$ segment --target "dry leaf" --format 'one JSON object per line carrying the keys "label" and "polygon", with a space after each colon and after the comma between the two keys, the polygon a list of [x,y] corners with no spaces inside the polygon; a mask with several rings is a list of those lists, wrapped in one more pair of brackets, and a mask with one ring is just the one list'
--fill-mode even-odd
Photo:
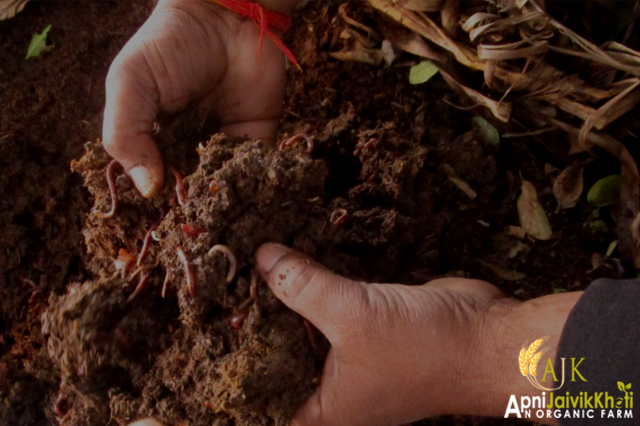
{"label": "dry leaf", "polygon": [[354,62],[361,62],[373,65],[380,65],[384,58],[384,54],[380,50],[374,49],[367,49],[356,43],[353,50],[345,50],[338,52],[331,52],[330,56],[341,61]]}
{"label": "dry leaf", "polygon": [[580,165],[571,165],[563,170],[554,181],[553,188],[553,192],[558,204],[558,211],[560,210],[574,207],[577,203],[582,193],[584,186],[583,174],[584,168]]}
{"label": "dry leaf", "polygon": [[490,269],[500,278],[507,281],[517,281],[526,278],[526,274],[519,272],[506,268],[500,266],[483,260],[478,260],[482,265]]}
{"label": "dry leaf", "polygon": [[552,236],[552,231],[546,214],[537,197],[537,193],[532,183],[522,179],[522,192],[517,201],[517,206],[521,227],[531,236],[539,240],[549,240]]}
{"label": "dry leaf", "polygon": [[405,8],[409,10],[423,12],[435,12],[440,11],[445,0],[398,0],[397,3],[400,6]]}

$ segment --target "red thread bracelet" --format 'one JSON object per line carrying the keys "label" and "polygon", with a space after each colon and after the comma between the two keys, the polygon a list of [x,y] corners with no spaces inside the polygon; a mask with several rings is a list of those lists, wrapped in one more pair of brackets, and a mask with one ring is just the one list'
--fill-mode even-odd
{"label": "red thread bracelet", "polygon": [[285,55],[301,71],[301,67],[290,49],[283,44],[279,36],[271,32],[270,28],[283,33],[287,31],[291,25],[291,19],[284,15],[264,9],[261,5],[256,2],[247,0],[209,0],[214,3],[226,8],[242,16],[253,20],[260,29],[260,38],[259,47],[260,57],[262,54],[262,47],[265,36],[269,37]]}

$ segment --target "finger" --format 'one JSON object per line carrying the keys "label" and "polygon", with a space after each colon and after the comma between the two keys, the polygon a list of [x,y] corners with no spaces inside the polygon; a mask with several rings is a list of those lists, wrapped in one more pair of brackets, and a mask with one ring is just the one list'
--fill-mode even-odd
{"label": "finger", "polygon": [[[163,186],[164,168],[160,152],[150,135],[157,112],[157,107],[154,101],[157,97],[153,85],[146,81],[151,78],[146,66],[134,56],[134,59],[120,60],[116,59],[110,69],[106,82],[106,102],[103,127],[103,138],[105,150],[123,166],[142,195],[146,197],[151,197]],[[136,68],[132,67],[131,61],[140,63]],[[123,51],[120,55],[126,55],[127,51]]]}
{"label": "finger", "polygon": [[487,300],[505,297],[504,296],[503,292],[497,287],[487,282],[474,279],[455,278],[444,278],[438,279],[428,282],[425,286],[432,288],[438,288],[456,292],[456,293],[469,294],[482,297]]}
{"label": "finger", "polygon": [[130,426],[163,426],[162,424],[152,419],[147,419],[143,420],[140,420],[136,422],[129,425]]}
{"label": "finger", "polygon": [[278,244],[265,244],[259,248],[256,254],[257,262],[257,268],[275,295],[286,305],[310,321],[334,344],[343,334],[341,330],[350,327],[366,306],[367,292],[365,285],[350,280],[332,273],[303,254]]}

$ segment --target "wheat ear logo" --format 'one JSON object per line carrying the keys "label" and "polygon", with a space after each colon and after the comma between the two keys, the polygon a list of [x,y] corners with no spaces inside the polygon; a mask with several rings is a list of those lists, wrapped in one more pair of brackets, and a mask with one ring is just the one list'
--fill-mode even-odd
{"label": "wheat ear logo", "polygon": [[520,351],[518,359],[519,369],[522,375],[526,377],[532,385],[538,389],[546,391],[554,391],[560,389],[564,383],[564,358],[562,361],[562,380],[560,384],[557,388],[547,388],[540,384],[537,378],[537,374],[538,364],[542,356],[546,349],[542,349],[541,347],[546,338],[543,337],[535,341],[528,346],[524,345]]}

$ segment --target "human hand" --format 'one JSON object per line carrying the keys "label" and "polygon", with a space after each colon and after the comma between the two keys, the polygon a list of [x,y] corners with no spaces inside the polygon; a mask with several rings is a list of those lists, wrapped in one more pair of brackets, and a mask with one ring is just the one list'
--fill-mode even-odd
{"label": "human hand", "polygon": [[[313,323],[332,343],[319,389],[299,411],[294,421],[295,426],[370,425],[397,425],[432,416],[448,414],[503,416],[510,394],[533,395],[537,392],[519,373],[516,360],[523,340],[549,336],[556,345],[569,313],[581,293],[548,296],[523,303],[505,298],[497,288],[485,282],[465,279],[439,279],[421,286],[408,286],[392,284],[368,284],[352,281],[333,274],[302,254],[277,244],[265,244],[256,253],[257,268],[275,295],[289,307]],[[555,346],[546,353],[555,357]]]}
{"label": "human hand", "polygon": [[[147,21],[121,51],[112,64],[106,80],[106,102],[103,127],[103,141],[106,151],[122,164],[144,197],[150,197],[163,185],[164,167],[160,153],[151,135],[154,123],[159,113],[173,114],[193,106],[203,111],[217,113],[222,126],[221,130],[227,134],[266,139],[273,136],[282,113],[285,79],[285,63],[283,54],[269,39],[264,40],[261,59],[258,51],[260,32],[254,22],[204,0],[159,0],[157,7]],[[294,0],[262,0],[262,4],[279,12],[289,9]]]}

